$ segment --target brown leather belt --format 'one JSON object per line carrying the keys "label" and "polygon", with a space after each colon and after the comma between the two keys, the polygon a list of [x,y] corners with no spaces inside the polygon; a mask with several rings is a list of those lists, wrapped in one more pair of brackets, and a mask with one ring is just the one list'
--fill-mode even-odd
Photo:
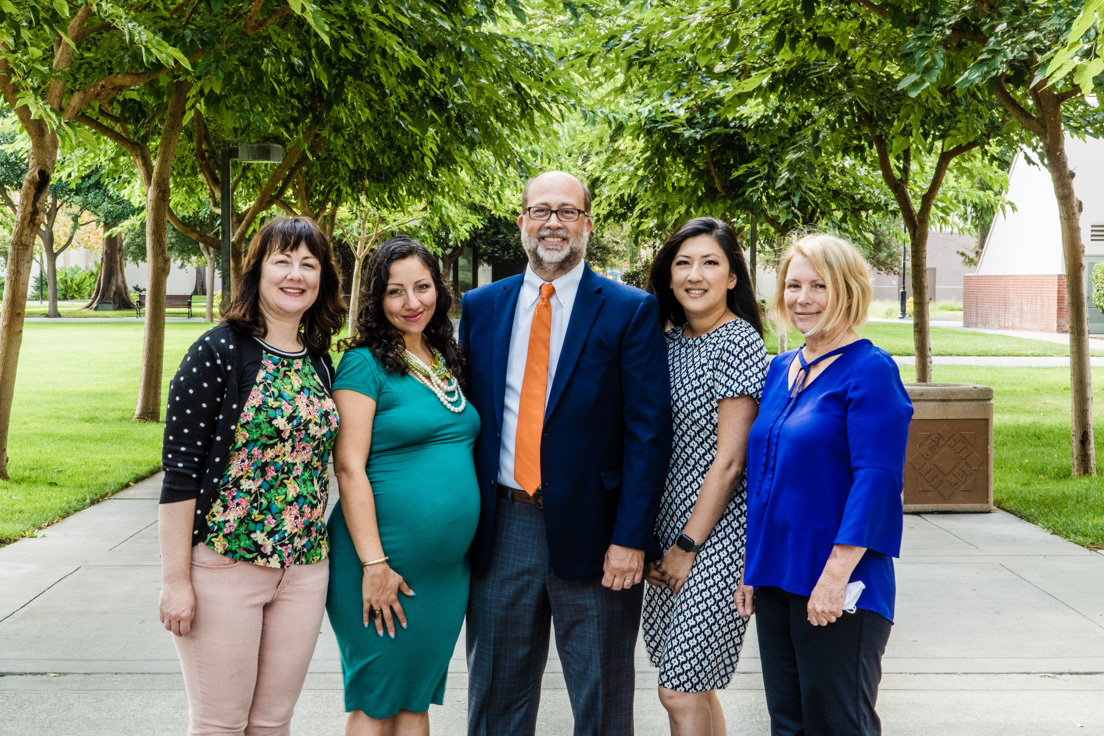
{"label": "brown leather belt", "polygon": [[501,484],[497,484],[497,492],[500,497],[506,498],[518,503],[534,506],[539,509],[543,509],[543,500],[542,491],[538,488],[534,495],[530,496],[526,491],[519,489],[515,489]]}

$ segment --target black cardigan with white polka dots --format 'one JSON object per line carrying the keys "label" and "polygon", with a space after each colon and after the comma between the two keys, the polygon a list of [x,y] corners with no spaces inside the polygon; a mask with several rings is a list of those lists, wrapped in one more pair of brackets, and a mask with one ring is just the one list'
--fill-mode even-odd
{"label": "black cardigan with white polka dots", "polygon": [[[254,338],[237,333],[228,325],[222,324],[209,331],[197,340],[188,351],[170,386],[163,444],[162,466],[165,472],[160,499],[160,503],[171,503],[196,499],[196,512],[193,527],[193,545],[205,538],[207,530],[206,519],[218,491],[218,484],[226,470],[242,405],[252,389],[253,382],[243,374],[251,366],[259,366],[263,350],[262,345]],[[332,388],[333,363],[327,354],[319,358],[311,358],[315,373],[328,392]]]}

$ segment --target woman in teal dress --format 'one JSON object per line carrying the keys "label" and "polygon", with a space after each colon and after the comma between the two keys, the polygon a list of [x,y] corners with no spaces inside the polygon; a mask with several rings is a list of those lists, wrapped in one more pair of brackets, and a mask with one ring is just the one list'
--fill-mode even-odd
{"label": "woman in teal dress", "polygon": [[382,243],[368,264],[364,303],[334,379],[333,396],[343,423],[334,452],[340,499],[330,519],[331,571],[327,610],[339,644],[345,682],[346,734],[429,734],[428,706],[443,701],[447,670],[463,621],[469,590],[468,550],[478,522],[479,498],[472,449],[480,427],[478,414],[467,403],[459,384],[464,366],[448,315],[453,300],[434,256],[422,244],[403,235]]}

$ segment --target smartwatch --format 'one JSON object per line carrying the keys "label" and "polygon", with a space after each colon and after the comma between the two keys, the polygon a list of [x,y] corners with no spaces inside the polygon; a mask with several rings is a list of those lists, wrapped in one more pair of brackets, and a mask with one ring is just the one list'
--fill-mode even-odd
{"label": "smartwatch", "polygon": [[684,533],[681,533],[676,541],[676,545],[681,549],[687,552],[696,553],[700,551],[703,545],[697,543],[690,537]]}

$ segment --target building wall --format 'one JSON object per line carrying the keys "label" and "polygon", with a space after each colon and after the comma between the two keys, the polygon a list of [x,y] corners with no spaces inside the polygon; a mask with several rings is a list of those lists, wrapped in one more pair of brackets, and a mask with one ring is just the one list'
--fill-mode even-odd
{"label": "building wall", "polygon": [[[962,277],[973,270],[963,262],[958,251],[969,252],[973,250],[976,240],[974,236],[947,232],[930,232],[927,250],[927,267],[935,270],[935,300],[940,301],[953,301],[961,303],[963,299]],[[898,301],[900,292],[900,277],[898,273],[886,273],[874,272],[872,280],[875,300]],[[912,297],[911,275],[907,275],[905,285],[907,297]]]}
{"label": "building wall", "polygon": [[[195,287],[195,267],[183,266],[173,261],[169,274],[166,294],[191,294]],[[100,256],[85,250],[68,249],[59,256],[57,264],[59,268],[66,268],[75,265],[87,270],[99,264]],[[137,264],[127,263],[125,268],[126,282],[129,286],[139,285],[146,289],[148,280],[148,266],[144,263]],[[39,265],[37,260],[32,263],[32,284],[39,271]],[[216,290],[220,287],[216,279]]]}
{"label": "building wall", "polygon": [[1014,206],[997,215],[990,230],[986,246],[975,272],[980,275],[1023,275],[1064,273],[1058,211],[1049,174],[1044,167],[1030,164],[1021,151],[1015,158],[1009,174],[1008,201]]}
{"label": "building wall", "polygon": [[[192,294],[195,288],[195,274],[196,268],[191,266],[182,267],[179,263],[174,261],[171,267],[167,282],[166,293],[175,295],[186,294]],[[148,266],[144,263],[137,264],[127,263],[125,269],[127,284],[131,286],[138,285],[148,288]],[[216,275],[216,291],[221,288]]]}
{"label": "building wall", "polygon": [[[1065,268],[1057,206],[1049,174],[1044,167],[1031,165],[1024,154],[1019,153],[1010,172],[1007,198],[1017,207],[996,217],[975,277],[968,276],[966,281],[964,322],[968,326],[993,327],[1068,332],[1068,306],[1065,293]],[[1071,170],[1075,173],[1075,192],[1083,205],[1080,219],[1081,235],[1088,263],[1104,258],[1104,140],[1067,138],[1066,143]],[[1095,314],[1090,300],[1090,332],[1104,331],[1104,325]]]}
{"label": "building wall", "polygon": [[1027,275],[1005,274],[990,275],[969,274],[964,277],[964,326],[992,329],[1008,329],[1053,332],[1069,332],[1068,304],[1066,298],[1066,277],[1062,274]]}
{"label": "building wall", "polygon": [[[1010,171],[1007,198],[1016,207],[996,216],[977,271],[979,275],[1016,274],[1065,274],[1058,210],[1049,173],[1044,167],[1031,164],[1021,152],[1016,157]],[[1104,140],[1092,139],[1080,140],[1067,136],[1066,145],[1071,170],[1075,173],[1075,190],[1083,206],[1080,222],[1086,255],[1104,255],[1104,238],[1093,242],[1091,235],[1093,225],[1104,225]]]}

